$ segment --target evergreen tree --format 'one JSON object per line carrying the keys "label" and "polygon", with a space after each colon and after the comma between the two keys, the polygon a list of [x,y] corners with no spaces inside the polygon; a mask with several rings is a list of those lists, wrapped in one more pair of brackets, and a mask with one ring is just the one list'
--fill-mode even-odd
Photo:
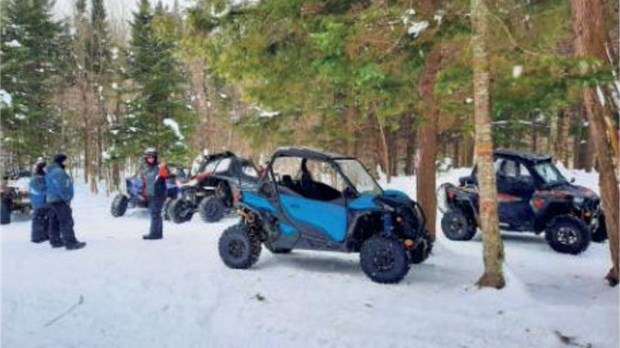
{"label": "evergreen tree", "polygon": [[123,153],[128,156],[136,156],[146,147],[156,147],[164,157],[171,159],[183,159],[187,152],[186,140],[192,128],[193,116],[187,94],[186,78],[175,55],[177,41],[174,18],[159,3],[154,13],[148,0],[140,0],[138,12],[134,13],[132,25],[132,37],[129,50],[129,76],[135,87],[135,96],[128,106],[129,112],[125,119],[123,135]]}
{"label": "evergreen tree", "polygon": [[2,143],[4,151],[15,154],[20,161],[19,165],[24,167],[36,157],[49,153],[54,144],[58,144],[59,121],[51,100],[61,65],[60,55],[64,48],[60,47],[62,30],[61,23],[54,20],[51,12],[53,2],[46,0],[35,0],[31,1],[9,0],[2,4],[3,17],[1,31],[2,70],[1,74],[3,94],[11,96],[11,102],[2,106]]}

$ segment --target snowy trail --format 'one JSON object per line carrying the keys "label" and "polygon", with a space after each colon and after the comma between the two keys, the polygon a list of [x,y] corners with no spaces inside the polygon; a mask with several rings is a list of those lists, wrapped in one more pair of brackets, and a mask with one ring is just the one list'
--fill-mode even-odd
{"label": "snowy trail", "polygon": [[[136,210],[121,218],[113,219],[108,210],[111,198],[92,195],[79,186],[74,211],[78,238],[89,243],[85,249],[72,252],[29,243],[29,221],[17,222],[2,228],[2,347],[385,347],[565,347],[555,332],[572,337],[577,344],[611,348],[618,346],[618,290],[607,287],[602,279],[609,265],[608,244],[594,244],[583,254],[575,257],[554,253],[538,235],[505,234],[507,288],[501,291],[477,289],[473,284],[482,272],[481,242],[478,236],[471,242],[457,243],[446,240],[439,234],[434,254],[424,265],[415,266],[401,284],[388,286],[372,283],[359,268],[357,255],[349,255],[300,251],[287,255],[271,255],[265,248],[256,267],[247,271],[229,270],[218,258],[217,241],[223,229],[236,221],[232,218],[209,226],[196,217],[189,223],[177,226],[166,221],[163,241],[142,241],[141,236],[148,228],[147,212]],[[389,186],[406,189],[411,195],[416,184],[410,179],[398,178]],[[82,295],[83,303],[49,326],[44,325],[78,302]],[[442,179],[452,179],[463,172],[454,171]]]}

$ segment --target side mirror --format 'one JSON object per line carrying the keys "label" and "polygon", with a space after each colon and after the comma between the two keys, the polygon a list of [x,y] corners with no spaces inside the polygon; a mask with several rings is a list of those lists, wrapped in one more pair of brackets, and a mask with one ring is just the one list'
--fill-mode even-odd
{"label": "side mirror", "polygon": [[570,179],[570,183],[574,183],[575,181],[575,177],[573,177]]}

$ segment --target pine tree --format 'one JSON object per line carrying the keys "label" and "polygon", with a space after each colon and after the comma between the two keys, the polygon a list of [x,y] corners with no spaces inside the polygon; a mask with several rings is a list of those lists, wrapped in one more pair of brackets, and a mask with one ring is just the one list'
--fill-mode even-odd
{"label": "pine tree", "polygon": [[52,3],[47,0],[28,1],[10,0],[2,3],[4,16],[1,31],[2,69],[1,73],[2,87],[12,98],[12,102],[2,108],[3,150],[15,154],[19,161],[18,166],[24,167],[35,158],[45,154],[50,155],[50,151],[58,144],[58,134],[60,123],[50,100],[55,88],[55,83],[62,67],[60,57],[63,50],[60,46],[62,30],[61,23],[54,20],[51,11]]}
{"label": "pine tree", "polygon": [[134,19],[132,23],[132,38],[130,46],[129,76],[134,83],[136,96],[129,105],[129,112],[125,119],[123,145],[125,155],[130,156],[138,154],[147,146],[157,147],[164,157],[171,159],[183,159],[187,152],[186,140],[192,128],[193,117],[187,94],[186,78],[175,55],[177,37],[175,35],[174,20],[159,2],[154,13],[148,0],[141,0],[138,12],[134,13]]}

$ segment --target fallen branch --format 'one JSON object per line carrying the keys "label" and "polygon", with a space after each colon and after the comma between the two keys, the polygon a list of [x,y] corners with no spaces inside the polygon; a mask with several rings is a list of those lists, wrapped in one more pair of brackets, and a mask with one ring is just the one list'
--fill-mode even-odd
{"label": "fallen branch", "polygon": [[53,324],[71,312],[84,303],[84,298],[81,294],[77,302],[70,307],[64,312],[54,318],[46,323],[44,326],[47,327]]}

